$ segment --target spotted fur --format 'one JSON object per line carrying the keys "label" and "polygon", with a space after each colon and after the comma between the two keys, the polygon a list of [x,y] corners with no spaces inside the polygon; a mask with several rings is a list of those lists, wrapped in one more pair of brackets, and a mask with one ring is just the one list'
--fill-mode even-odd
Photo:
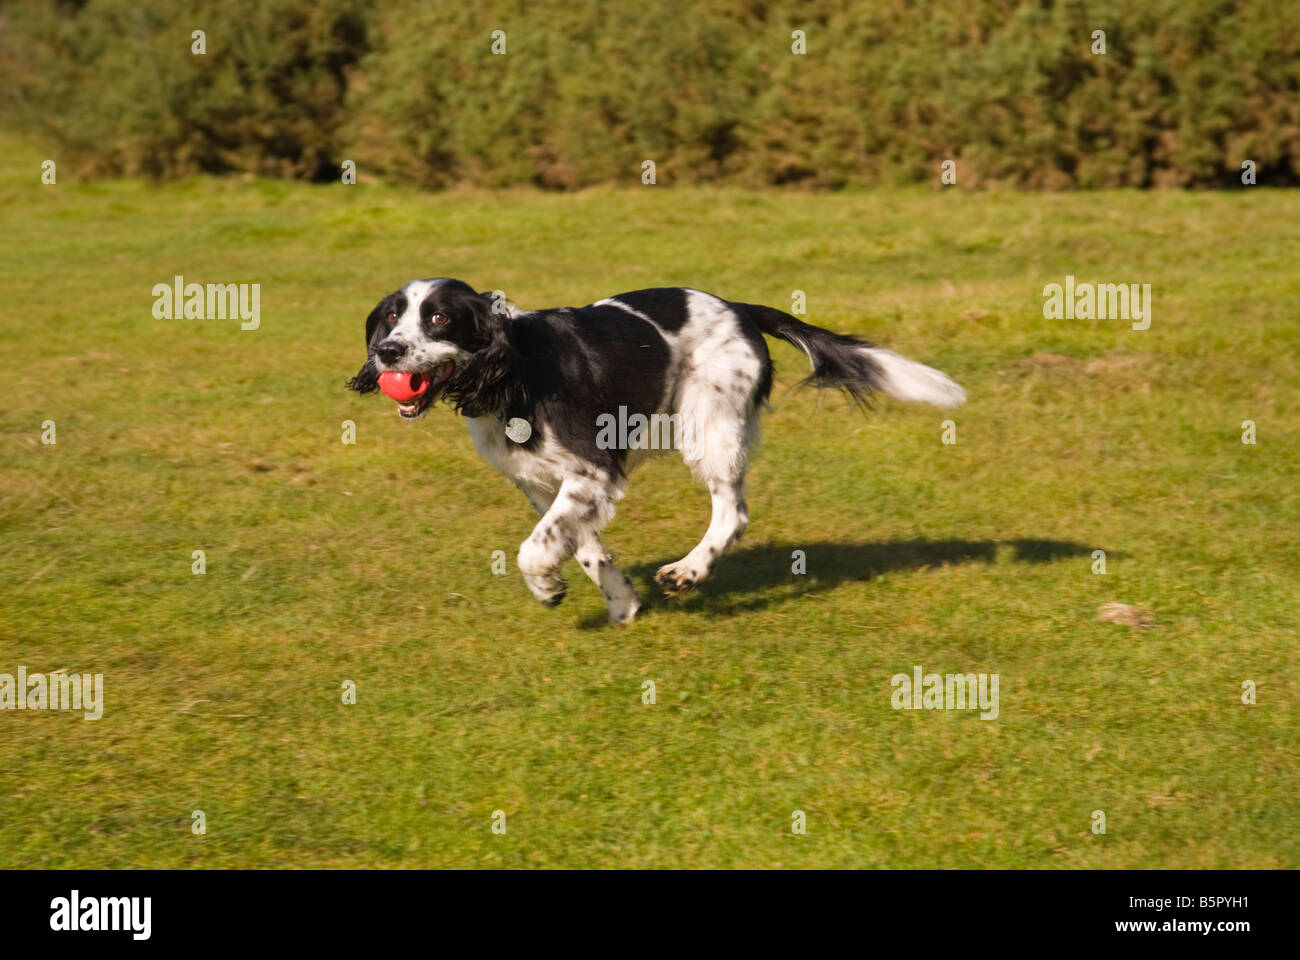
{"label": "spotted fur", "polygon": [[[367,361],[349,385],[363,394],[376,389],[381,372],[440,373],[438,389],[402,411],[409,418],[421,416],[441,397],[466,418],[477,450],[524,493],[541,518],[519,548],[518,565],[535,598],[552,607],[566,595],[561,566],[571,556],[606,597],[611,622],[631,622],[642,605],[626,576],[617,569],[598,535],[612,518],[630,472],[652,452],[621,441],[612,445],[600,426],[611,418],[677,419],[674,446],[697,479],[707,485],[712,501],[711,521],[702,539],[683,559],[660,568],[655,579],[668,597],[683,595],[707,579],[724,550],[742,535],[748,522],[744,475],[772,385],[773,367],[763,334],[789,341],[805,353],[813,366],[807,384],[840,388],[861,403],[877,391],[903,399],[954,407],[965,401],[964,391],[944,374],[856,338],[836,334],[769,307],[729,301],[689,288],[658,288],[625,293],[582,307],[519,312],[455,279],[415,280],[380,302],[366,322]],[[507,436],[506,423],[523,419],[531,431],[520,443]]]}

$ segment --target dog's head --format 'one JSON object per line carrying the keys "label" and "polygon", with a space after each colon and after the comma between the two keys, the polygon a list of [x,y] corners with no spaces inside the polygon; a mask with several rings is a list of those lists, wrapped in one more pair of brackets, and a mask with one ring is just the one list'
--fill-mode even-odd
{"label": "dog's head", "polygon": [[520,387],[517,370],[518,359],[511,330],[512,320],[503,305],[456,279],[415,280],[381,300],[366,320],[367,360],[348,386],[364,394],[379,389],[397,401],[400,415],[407,420],[421,417],[439,397],[447,397],[457,411],[471,417],[501,412],[514,404]]}

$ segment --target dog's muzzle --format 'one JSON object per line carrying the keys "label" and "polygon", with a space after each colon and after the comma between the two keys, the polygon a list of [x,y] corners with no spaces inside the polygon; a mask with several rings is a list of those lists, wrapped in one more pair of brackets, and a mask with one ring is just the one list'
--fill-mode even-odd
{"label": "dog's muzzle", "polygon": [[379,374],[378,383],[380,390],[398,404],[399,415],[407,419],[413,419],[421,415],[441,394],[454,369],[454,363],[449,360],[443,363],[434,376],[423,373],[413,373],[388,371]]}

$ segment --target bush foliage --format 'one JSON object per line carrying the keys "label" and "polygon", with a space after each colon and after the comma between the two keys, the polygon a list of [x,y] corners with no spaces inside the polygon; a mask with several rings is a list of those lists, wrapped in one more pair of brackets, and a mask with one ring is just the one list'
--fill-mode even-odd
{"label": "bush foliage", "polygon": [[[1243,159],[1256,161],[1260,182],[1300,183],[1300,7],[1268,0],[1148,0],[1141,4],[1039,0],[764,2],[760,0],[667,0],[586,4],[482,0],[475,4],[380,3],[375,0],[232,0],[228,2],[31,0],[5,6],[0,55],[12,117],[46,132],[86,175],[138,173],[161,177],[240,171],[308,179],[334,179],[344,158],[355,160],[362,175],[427,186],[532,184],[561,189],[610,182],[639,182],[644,160],[654,160],[659,183],[709,182],[830,188],[937,180],[941,162],[955,159],[961,184],[1009,183],[1027,187],[1226,186],[1238,183]],[[207,54],[190,52],[194,29],[206,31]],[[795,30],[806,33],[806,55],[791,53]],[[1092,53],[1094,30],[1105,30],[1105,55]],[[505,55],[492,52],[495,30],[504,31]]]}

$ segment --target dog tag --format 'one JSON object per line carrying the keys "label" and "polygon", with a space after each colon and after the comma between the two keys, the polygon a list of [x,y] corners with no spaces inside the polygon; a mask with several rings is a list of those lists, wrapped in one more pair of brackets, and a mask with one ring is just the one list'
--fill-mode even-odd
{"label": "dog tag", "polygon": [[505,434],[513,441],[520,444],[524,443],[530,438],[532,431],[530,424],[527,421],[520,418],[512,418],[505,424]]}

